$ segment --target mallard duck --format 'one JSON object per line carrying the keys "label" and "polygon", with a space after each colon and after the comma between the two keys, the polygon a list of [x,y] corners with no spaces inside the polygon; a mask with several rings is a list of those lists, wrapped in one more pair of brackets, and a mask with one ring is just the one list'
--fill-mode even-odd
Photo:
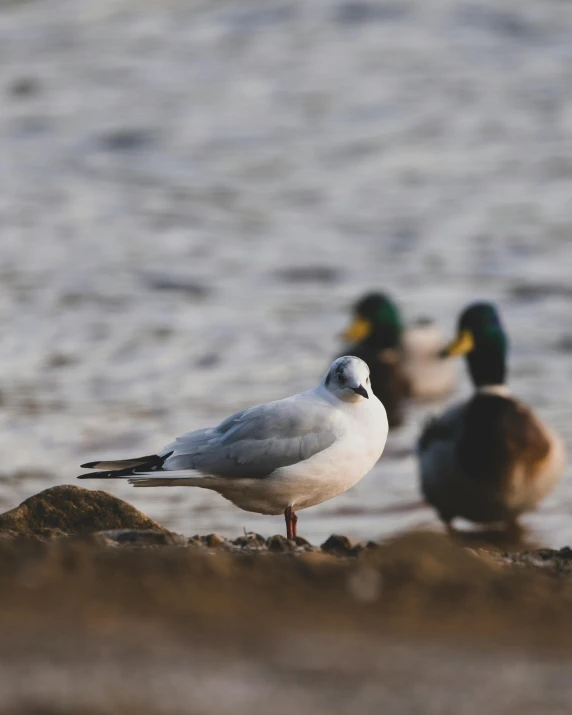
{"label": "mallard duck", "polygon": [[441,397],[451,392],[455,384],[455,372],[451,363],[440,359],[439,355],[445,344],[444,336],[436,325],[431,320],[421,320],[406,329],[396,304],[385,294],[373,291],[365,295],[354,306],[352,323],[342,335],[346,353],[355,355],[365,361],[370,368],[372,389],[385,406],[387,411],[390,427],[399,426],[403,420],[403,399],[409,396],[420,399],[431,399]]}
{"label": "mallard duck", "polygon": [[475,303],[464,310],[460,318],[457,337],[443,352],[443,356],[466,355],[469,372],[476,391],[470,399],[451,408],[426,426],[418,443],[420,466],[421,488],[426,499],[437,511],[443,522],[450,527],[454,517],[462,517],[477,523],[503,522],[511,526],[522,513],[533,510],[555,485],[562,475],[565,464],[565,452],[562,441],[528,406],[511,395],[506,383],[508,340],[495,307],[488,303]]}
{"label": "mallard duck", "polygon": [[405,329],[403,336],[404,364],[404,370],[410,382],[410,395],[417,400],[433,400],[442,398],[451,394],[457,385],[457,374],[453,361],[441,359],[441,354],[446,344],[446,340],[442,331],[435,322],[429,319],[420,319]]}

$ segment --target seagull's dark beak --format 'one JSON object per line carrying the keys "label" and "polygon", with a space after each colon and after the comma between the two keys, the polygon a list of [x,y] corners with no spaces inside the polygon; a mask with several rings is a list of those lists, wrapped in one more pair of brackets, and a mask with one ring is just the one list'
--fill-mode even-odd
{"label": "seagull's dark beak", "polygon": [[361,395],[367,399],[369,399],[369,396],[366,389],[363,385],[358,386],[360,387],[355,388],[351,388],[355,393]]}

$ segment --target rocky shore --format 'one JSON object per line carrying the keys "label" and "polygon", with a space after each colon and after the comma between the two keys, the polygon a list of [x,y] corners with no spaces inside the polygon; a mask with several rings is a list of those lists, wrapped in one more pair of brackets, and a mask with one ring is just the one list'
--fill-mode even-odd
{"label": "rocky shore", "polygon": [[[465,633],[480,638],[492,635],[512,643],[533,635],[550,644],[564,642],[572,631],[572,550],[567,547],[560,550],[542,549],[513,553],[490,549],[463,547],[439,533],[411,532],[385,542],[354,542],[344,535],[333,535],[320,545],[313,545],[301,537],[291,541],[280,535],[244,534],[230,541],[217,534],[191,537],[172,533],[125,502],[104,492],[60,485],[41,492],[0,516],[0,576],[5,587],[0,594],[0,622],[8,614],[12,624],[20,612],[25,622],[44,620],[50,607],[54,617],[73,614],[85,626],[94,610],[106,621],[106,614],[124,612],[125,619],[131,620],[134,609],[150,623],[177,624],[181,615],[191,619],[212,617],[214,626],[244,624],[243,618],[265,626],[309,623],[312,628],[329,627],[385,631],[395,629],[441,635],[461,625]],[[549,611],[550,619],[538,633],[535,626]],[[38,598],[44,606],[36,613]]]}
{"label": "rocky shore", "polygon": [[[377,712],[380,707],[392,707],[391,713],[411,712],[411,703],[424,701],[423,712],[478,713],[485,704],[490,712],[515,712],[531,699],[545,676],[558,703],[572,695],[565,669],[572,637],[572,550],[542,550],[514,553],[462,547],[440,534],[412,532],[383,543],[355,543],[344,536],[332,536],[317,547],[301,537],[292,542],[277,534],[268,538],[252,533],[228,540],[217,534],[190,537],[172,533],[122,501],[104,492],[63,485],[39,493],[0,517],[0,666],[9,675],[0,682],[0,712],[88,713],[288,713],[295,702],[299,712]],[[459,706],[459,697],[487,673],[485,692]]]}

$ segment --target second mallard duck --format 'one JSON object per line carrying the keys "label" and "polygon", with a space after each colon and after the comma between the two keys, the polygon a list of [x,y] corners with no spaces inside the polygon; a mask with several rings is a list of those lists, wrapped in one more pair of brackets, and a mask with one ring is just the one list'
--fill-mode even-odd
{"label": "second mallard duck", "polygon": [[418,449],[422,492],[427,500],[437,511],[442,521],[449,525],[455,517],[462,517],[477,523],[503,522],[508,525],[513,524],[522,513],[533,510],[558,482],[565,467],[565,451],[561,439],[528,406],[511,395],[506,384],[508,340],[495,307],[488,303],[475,303],[467,308],[460,317],[457,338],[444,352],[445,356],[466,355],[469,372],[476,390],[472,398],[450,409],[427,425],[419,440]]}
{"label": "second mallard duck", "polygon": [[372,390],[385,406],[387,411],[390,427],[399,426],[403,420],[403,400],[409,396],[419,399],[434,399],[449,394],[455,386],[456,378],[454,367],[450,362],[440,359],[439,354],[446,343],[443,334],[436,324],[428,320],[422,320],[410,326],[405,327],[397,306],[387,295],[377,292],[365,294],[354,306],[352,323],[342,335],[346,345],[343,352],[359,357],[367,363],[370,369]]}

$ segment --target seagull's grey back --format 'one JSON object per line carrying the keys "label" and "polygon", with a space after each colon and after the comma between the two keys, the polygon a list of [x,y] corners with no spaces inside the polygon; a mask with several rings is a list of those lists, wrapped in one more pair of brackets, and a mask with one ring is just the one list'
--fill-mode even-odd
{"label": "seagull's grey back", "polygon": [[256,406],[232,415],[214,428],[204,429],[184,434],[164,449],[161,454],[173,453],[164,463],[163,470],[196,470],[205,474],[229,478],[265,478],[280,468],[301,462],[326,449],[334,443],[336,437],[332,415],[332,404],[321,398],[315,389],[286,399]]}

